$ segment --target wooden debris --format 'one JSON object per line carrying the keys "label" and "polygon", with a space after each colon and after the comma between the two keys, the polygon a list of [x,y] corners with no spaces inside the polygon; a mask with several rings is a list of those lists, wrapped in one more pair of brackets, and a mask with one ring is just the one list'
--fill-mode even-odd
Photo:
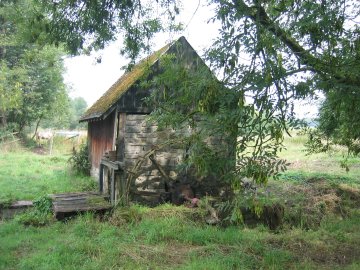
{"label": "wooden debris", "polygon": [[14,215],[21,213],[32,207],[33,207],[33,205],[32,201],[26,201],[22,200],[20,201],[16,201],[11,204],[6,206],[2,205],[0,205],[0,220],[3,219],[9,219],[14,217]]}
{"label": "wooden debris", "polygon": [[164,170],[158,163],[155,159],[154,155],[152,154],[148,156],[150,157],[149,158],[154,166],[157,168],[160,173],[164,178],[169,185],[171,183],[175,181],[169,176],[168,176]]}
{"label": "wooden debris", "polygon": [[9,208],[15,209],[24,208],[28,208],[33,206],[33,202],[31,201],[19,200],[21,201],[17,201],[13,202]]}
{"label": "wooden debris", "polygon": [[96,212],[103,213],[113,208],[108,200],[108,196],[94,192],[78,192],[76,193],[72,193],[54,194],[49,196],[52,198],[53,204],[53,208],[54,214],[57,219],[62,219],[69,216],[79,213],[90,211]]}

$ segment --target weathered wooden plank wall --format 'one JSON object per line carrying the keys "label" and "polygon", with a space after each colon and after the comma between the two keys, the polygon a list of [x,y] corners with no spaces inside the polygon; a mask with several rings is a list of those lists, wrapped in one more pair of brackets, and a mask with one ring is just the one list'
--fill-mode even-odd
{"label": "weathered wooden plank wall", "polygon": [[115,112],[111,113],[105,120],[99,121],[89,122],[88,127],[88,136],[90,155],[90,159],[92,166],[91,170],[91,174],[95,177],[97,177],[99,173],[100,160],[106,151],[113,150],[114,130],[115,118]]}

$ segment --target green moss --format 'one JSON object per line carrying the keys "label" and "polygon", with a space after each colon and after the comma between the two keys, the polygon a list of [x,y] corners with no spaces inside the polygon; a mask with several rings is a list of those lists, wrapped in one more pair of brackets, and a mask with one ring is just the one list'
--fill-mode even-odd
{"label": "green moss", "polygon": [[122,76],[99,98],[85,113],[82,117],[82,119],[87,119],[100,117],[104,113],[109,109],[110,109],[112,105],[116,103],[119,98],[133,85],[144,75],[148,68],[154,64],[165,51],[169,48],[170,44],[168,44],[148,57],[144,59],[134,66],[130,71],[126,73]]}

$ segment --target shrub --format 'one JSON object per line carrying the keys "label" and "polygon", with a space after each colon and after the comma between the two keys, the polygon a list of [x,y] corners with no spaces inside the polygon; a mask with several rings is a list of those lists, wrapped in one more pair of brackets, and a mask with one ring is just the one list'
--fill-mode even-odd
{"label": "shrub", "polygon": [[87,143],[85,143],[80,146],[79,150],[73,149],[73,153],[69,160],[70,165],[72,166],[73,170],[80,174],[86,175],[90,175],[90,171],[91,165],[89,161],[89,152]]}
{"label": "shrub", "polygon": [[44,215],[51,214],[52,212],[52,199],[47,196],[42,196],[33,201],[33,204],[35,208],[35,210]]}
{"label": "shrub", "polygon": [[52,199],[46,196],[42,196],[33,201],[34,208],[31,210],[17,216],[16,219],[18,222],[24,225],[40,226],[44,226],[51,223],[54,219],[52,213]]}

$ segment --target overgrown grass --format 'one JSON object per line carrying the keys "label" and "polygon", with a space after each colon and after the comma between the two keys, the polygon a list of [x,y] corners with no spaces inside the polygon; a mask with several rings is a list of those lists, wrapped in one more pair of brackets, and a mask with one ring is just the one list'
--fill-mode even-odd
{"label": "overgrown grass", "polygon": [[323,221],[318,230],[305,231],[301,229],[284,230],[274,234],[262,225],[252,229],[241,227],[231,227],[223,228],[205,225],[200,221],[189,218],[187,208],[167,206],[167,209],[161,208],[139,210],[135,205],[131,211],[137,212],[140,217],[128,220],[120,226],[108,221],[102,221],[90,214],[83,215],[67,222],[57,222],[45,227],[22,226],[14,220],[0,224],[0,237],[3,243],[0,247],[0,269],[7,269],[291,269],[355,269],[359,264],[359,250],[360,238],[359,229],[360,215],[355,215],[347,220],[329,219]]}
{"label": "overgrown grass", "polygon": [[[286,206],[285,224],[275,232],[262,225],[250,228],[245,225],[224,227],[205,225],[203,210],[165,205],[153,208],[135,205],[129,208],[117,208],[107,216],[100,218],[90,213],[62,222],[48,220],[41,226],[24,226],[20,216],[12,220],[0,220],[0,269],[360,269],[360,193],[358,188],[359,180],[355,173],[349,175],[337,167],[337,175],[326,169],[338,165],[336,159],[329,158],[329,163],[322,162],[320,171],[315,169],[302,152],[297,155],[290,150],[302,149],[299,145],[301,139],[290,144],[288,155],[284,154],[290,161],[298,159],[302,167],[291,167],[279,181],[271,181],[266,189]],[[33,199],[48,193],[81,190],[88,184],[87,179],[72,175],[66,168],[67,156],[57,154],[52,157],[21,150],[0,155],[0,182],[1,194],[5,199],[13,197]]]}

